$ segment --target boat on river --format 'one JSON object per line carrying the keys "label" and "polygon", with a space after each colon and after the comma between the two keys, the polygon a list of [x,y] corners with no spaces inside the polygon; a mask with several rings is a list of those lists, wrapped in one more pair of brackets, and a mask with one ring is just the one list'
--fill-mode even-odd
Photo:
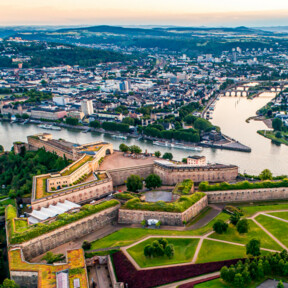
{"label": "boat on river", "polygon": [[112,135],[113,138],[120,139],[127,140],[127,136],[121,135]]}
{"label": "boat on river", "polygon": [[61,131],[61,128],[56,126],[45,124],[41,124],[37,126],[40,128],[50,130]]}
{"label": "boat on river", "polygon": [[201,147],[197,146],[187,145],[180,143],[171,143],[167,141],[153,141],[153,145],[155,145],[165,147],[179,149],[188,150],[198,152],[200,152],[204,149]]}

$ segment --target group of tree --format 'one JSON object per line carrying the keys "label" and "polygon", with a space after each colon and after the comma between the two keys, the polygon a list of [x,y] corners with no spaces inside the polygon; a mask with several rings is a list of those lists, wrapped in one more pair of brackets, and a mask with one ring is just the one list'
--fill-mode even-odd
{"label": "group of tree", "polygon": [[167,240],[162,238],[161,239],[153,241],[152,244],[149,244],[144,247],[144,255],[147,257],[160,257],[165,255],[169,258],[172,258],[174,255],[174,248],[173,244],[169,244]]}
{"label": "group of tree", "polygon": [[2,284],[0,284],[0,288],[19,288],[19,284],[18,286],[13,280],[7,278],[7,279],[4,280]]}
{"label": "group of tree", "polygon": [[[285,250],[280,253],[270,254],[266,256],[263,256],[250,259],[247,259],[243,262],[239,260],[236,265],[232,265],[228,268],[227,266],[222,267],[220,275],[223,280],[234,287],[238,288],[244,287],[248,287],[251,281],[259,281],[263,280],[268,277],[274,278],[281,277],[288,277],[288,254],[286,250]],[[277,287],[283,287],[282,280]]]}
{"label": "group of tree", "polygon": [[63,261],[65,258],[64,254],[55,254],[49,251],[50,252],[48,252],[43,256],[41,260],[45,260],[47,264],[52,264],[54,263]]}
{"label": "group of tree", "polygon": [[119,147],[120,151],[125,153],[130,152],[133,154],[140,154],[142,151],[140,147],[136,145],[133,145],[129,146],[123,143],[119,145]]}
{"label": "group of tree", "polygon": [[5,187],[5,190],[1,192],[9,195],[10,197],[14,197],[23,195],[32,192],[32,179],[34,175],[38,175],[43,174],[54,171],[60,171],[71,163],[68,161],[64,155],[64,158],[60,157],[56,153],[47,152],[42,148],[34,152],[30,151],[26,151],[24,147],[23,147],[20,154],[15,155],[13,151],[6,154],[0,155],[0,187]]}
{"label": "group of tree", "polygon": [[[133,192],[135,192],[142,189],[143,188],[143,184],[144,178],[143,178],[138,175],[135,175],[133,174],[129,176],[125,182],[127,187],[127,190]],[[160,177],[158,175],[154,174],[149,174],[145,180],[145,184],[148,189],[154,189],[162,186],[162,181]]]}
{"label": "group of tree", "polygon": [[104,130],[111,131],[116,131],[124,133],[128,133],[129,131],[129,125],[124,123],[108,122],[104,122],[102,123],[102,127]]}
{"label": "group of tree", "polygon": [[249,230],[249,224],[248,220],[244,218],[242,219],[241,220],[241,215],[236,210],[230,217],[230,223],[235,226],[238,232],[238,233],[243,234],[248,232]]}
{"label": "group of tree", "polygon": [[66,123],[66,124],[74,126],[77,126],[79,124],[79,120],[76,118],[71,117],[67,117],[65,121]]}

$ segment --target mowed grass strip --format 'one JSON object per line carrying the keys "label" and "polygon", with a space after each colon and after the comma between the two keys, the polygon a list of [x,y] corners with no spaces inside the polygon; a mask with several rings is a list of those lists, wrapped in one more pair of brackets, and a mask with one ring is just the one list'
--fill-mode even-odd
{"label": "mowed grass strip", "polygon": [[262,215],[260,215],[256,217],[256,221],[257,221],[262,225],[282,243],[287,247],[288,247],[288,239],[287,235],[288,227],[288,223],[284,222],[280,220],[275,219],[268,216]]}
{"label": "mowed grass strip", "polygon": [[[231,284],[230,286],[229,284],[224,282],[223,280],[219,278],[220,279],[216,279],[199,284],[195,285],[194,288],[233,288],[236,287]],[[249,285],[245,285],[245,288],[255,288],[259,286],[260,284],[266,280],[266,278],[257,281],[252,281]],[[268,280],[270,278],[268,277],[267,277]]]}
{"label": "mowed grass strip", "polygon": [[261,241],[261,248],[265,248],[274,250],[281,251],[283,250],[281,246],[280,246],[268,235],[255,223],[251,220],[248,220],[249,224],[249,229],[248,233],[241,234],[239,233],[234,225],[230,224],[226,232],[222,234],[213,233],[209,238],[218,239],[242,244],[246,244],[252,239],[257,239]]}
{"label": "mowed grass strip", "polygon": [[274,212],[272,213],[266,213],[268,214],[282,219],[287,220],[288,220],[288,212]]}
{"label": "mowed grass strip", "polygon": [[254,215],[254,214],[258,212],[280,210],[288,210],[288,203],[286,202],[284,203],[277,204],[279,203],[272,204],[252,206],[240,206],[240,209],[245,213],[243,214],[247,217],[250,217]]}
{"label": "mowed grass strip", "polygon": [[246,248],[241,246],[230,244],[220,242],[207,239],[205,239],[200,250],[196,263],[202,263],[219,261],[235,259],[240,258],[245,258],[246,256]]}
{"label": "mowed grass strip", "polygon": [[151,258],[144,255],[144,249],[146,245],[151,244],[153,241],[161,239],[159,238],[150,238],[126,250],[133,258],[138,264],[142,268],[158,266],[185,263],[187,263],[192,261],[199,239],[171,238],[166,238],[169,244],[173,244],[175,251],[173,258],[169,258],[165,255],[160,257],[155,257]]}
{"label": "mowed grass strip", "polygon": [[224,221],[228,220],[230,216],[225,213],[221,213],[211,221],[208,224],[201,228],[196,230],[185,231],[165,230],[159,229],[127,228],[123,228],[105,237],[95,241],[91,243],[91,250],[104,248],[111,247],[121,247],[130,245],[138,241],[147,236],[164,236],[162,237],[169,236],[201,236],[211,231],[212,231],[212,227],[215,222],[220,219]]}

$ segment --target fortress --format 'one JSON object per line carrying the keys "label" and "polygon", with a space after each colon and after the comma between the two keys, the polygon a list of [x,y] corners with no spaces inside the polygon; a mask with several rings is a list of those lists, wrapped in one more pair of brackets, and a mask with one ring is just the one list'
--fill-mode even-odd
{"label": "fortress", "polygon": [[[26,137],[28,138],[28,144],[18,142],[14,143],[14,149],[15,153],[20,153],[23,146],[29,150],[35,150],[43,148],[47,151],[56,153],[60,157],[66,157],[74,162],[60,172],[41,175],[33,176],[33,182],[31,202],[32,208],[37,210],[50,205],[55,205],[59,202],[63,203],[66,200],[79,204],[102,198],[112,193],[115,186],[124,185],[127,178],[133,173],[145,178],[152,173],[159,175],[162,180],[163,185],[173,186],[185,179],[190,179],[197,183],[204,181],[215,182],[230,181],[234,181],[238,174],[238,167],[234,165],[206,164],[202,166],[185,165],[150,157],[150,162],[146,164],[140,159],[136,159],[132,160],[128,157],[124,157],[122,153],[116,152],[115,157],[121,158],[119,162],[112,164],[115,160],[114,155],[113,144],[102,142],[97,142],[81,145],[69,142],[62,139],[57,140],[53,139],[51,134],[45,133]],[[101,162],[109,162],[110,167],[101,169]]]}

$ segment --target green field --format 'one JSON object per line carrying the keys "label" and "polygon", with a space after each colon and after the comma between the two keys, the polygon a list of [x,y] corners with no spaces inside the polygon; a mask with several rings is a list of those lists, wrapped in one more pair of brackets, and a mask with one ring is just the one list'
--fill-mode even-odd
{"label": "green field", "polygon": [[147,236],[153,235],[168,236],[201,236],[212,230],[213,225],[217,220],[221,219],[225,221],[229,219],[229,215],[225,213],[221,213],[211,221],[205,226],[201,228],[196,230],[186,231],[182,231],[154,229],[129,228],[122,228],[122,229],[96,241],[92,242],[91,250],[110,247],[127,246],[132,244]]}
{"label": "green field", "polygon": [[[233,288],[233,286],[225,283],[224,281],[219,278],[219,279],[212,280],[210,281],[195,285],[194,288]],[[246,284],[245,288],[254,288],[258,287],[261,283],[265,281],[265,278],[264,280],[256,281],[254,281],[247,286]]]}
{"label": "green field", "polygon": [[267,131],[267,129],[265,134],[265,130],[259,130],[256,132],[266,138],[270,139],[281,144],[283,144],[288,145],[288,141],[283,137],[288,136],[288,134],[282,131],[281,133],[282,137],[283,138],[278,138],[274,135],[277,134],[272,130]]}
{"label": "green field", "polygon": [[281,246],[280,246],[256,224],[251,220],[247,220],[249,221],[249,229],[248,233],[242,234],[239,233],[234,225],[230,224],[229,225],[227,232],[226,232],[222,234],[213,233],[209,238],[223,240],[237,243],[246,244],[252,239],[255,238],[261,241],[261,247],[264,248],[271,249],[279,251],[283,250]]}
{"label": "green field", "polygon": [[284,203],[283,202],[279,204],[278,203],[272,204],[261,205],[253,206],[245,206],[241,207],[240,205],[241,210],[243,211],[245,216],[248,217],[252,216],[257,212],[268,211],[283,210],[287,209],[288,211],[288,202]]}
{"label": "green field", "polygon": [[202,263],[220,261],[234,259],[241,258],[245,258],[246,256],[246,248],[244,247],[231,244],[229,244],[218,242],[211,240],[205,239],[203,242],[200,252],[197,259],[196,263]]}
{"label": "green field", "polygon": [[169,244],[173,244],[174,246],[175,252],[174,256],[170,259],[166,256],[156,257],[152,258],[144,256],[144,247],[149,244],[150,244],[154,241],[160,238],[150,238],[126,250],[133,258],[138,264],[142,268],[156,266],[176,264],[183,263],[191,262],[193,258],[199,239],[171,238],[166,238]]}
{"label": "green field", "polygon": [[288,220],[288,212],[275,212],[273,213],[269,213],[267,214],[272,215],[285,220]]}
{"label": "green field", "polygon": [[288,247],[288,239],[287,235],[288,227],[288,223],[278,220],[272,218],[264,215],[260,215],[256,217],[256,220],[261,224],[271,233],[281,242],[287,247]]}

